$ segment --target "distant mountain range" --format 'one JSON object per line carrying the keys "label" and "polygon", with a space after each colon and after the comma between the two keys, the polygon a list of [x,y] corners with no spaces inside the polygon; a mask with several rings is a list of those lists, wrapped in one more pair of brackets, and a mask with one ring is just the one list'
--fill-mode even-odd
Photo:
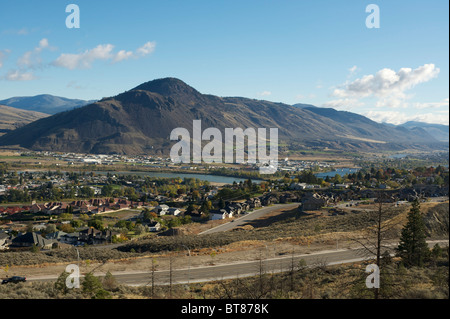
{"label": "distant mountain range", "polygon": [[400,125],[409,129],[422,129],[439,141],[448,142],[449,142],[449,126],[447,125],[436,124],[432,124],[414,121],[410,121]]}
{"label": "distant mountain range", "polygon": [[239,97],[220,97],[201,93],[179,79],[165,78],[147,82],[114,97],[106,98],[91,104],[45,118],[36,121],[0,137],[0,146],[19,146],[27,149],[86,153],[135,155],[140,154],[169,154],[171,146],[175,142],[170,140],[170,132],[177,127],[185,128],[192,134],[192,120],[202,119],[202,130],[211,127],[217,128],[223,133],[225,128],[278,128],[280,145],[285,149],[326,148],[350,151],[365,151],[419,149],[423,150],[448,149],[448,144],[439,141],[421,127],[409,128],[402,126],[393,126],[377,123],[361,115],[327,108],[318,108],[310,105],[296,106]]}
{"label": "distant mountain range", "polygon": [[2,135],[32,122],[45,117],[48,117],[49,115],[43,113],[18,109],[8,106],[0,105],[0,135]]}
{"label": "distant mountain range", "polygon": [[47,94],[40,95],[21,97],[14,97],[4,100],[0,100],[0,105],[4,105],[24,110],[33,111],[49,114],[53,115],[60,112],[69,110],[83,106],[95,102],[94,100],[87,101],[83,100],[60,97]]}

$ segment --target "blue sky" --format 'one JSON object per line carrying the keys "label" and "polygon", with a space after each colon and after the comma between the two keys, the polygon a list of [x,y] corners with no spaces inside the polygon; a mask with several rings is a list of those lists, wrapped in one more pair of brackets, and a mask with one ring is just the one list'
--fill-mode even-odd
{"label": "blue sky", "polygon": [[[186,0],[182,1],[114,0],[75,0],[61,1],[1,0],[0,5],[0,99],[16,96],[27,96],[45,93],[72,98],[93,99],[116,95],[149,80],[165,77],[177,77],[203,93],[225,96],[240,96],[290,104],[303,103],[332,107],[365,115],[377,121],[385,121],[397,124],[410,120],[448,124],[449,106],[449,34],[448,1],[358,0],[275,1],[259,0]],[[80,7],[80,29],[66,28],[66,6],[73,3]],[[366,28],[366,6],[372,3],[378,5],[380,12],[380,28]]]}

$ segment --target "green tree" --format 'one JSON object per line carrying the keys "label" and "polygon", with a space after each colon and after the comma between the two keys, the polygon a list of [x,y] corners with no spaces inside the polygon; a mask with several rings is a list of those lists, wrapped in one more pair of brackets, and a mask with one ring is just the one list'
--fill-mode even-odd
{"label": "green tree", "polygon": [[103,288],[108,291],[115,291],[118,289],[118,285],[117,281],[110,271],[108,271],[103,279]]}
{"label": "green tree", "polygon": [[60,291],[65,294],[69,292],[69,288],[67,286],[66,281],[69,275],[71,274],[67,273],[69,272],[63,271],[60,275],[56,281],[54,285],[54,288]]}
{"label": "green tree", "polygon": [[99,278],[94,276],[91,272],[90,272],[86,274],[82,283],[82,286],[83,292],[93,295],[95,295],[99,290],[103,288],[101,282]]}
{"label": "green tree", "polygon": [[423,262],[429,255],[429,250],[428,245],[426,242],[425,225],[420,209],[420,204],[417,198],[413,203],[407,218],[407,222],[402,230],[401,235],[400,242],[397,248],[397,253],[402,259],[405,266],[423,266]]}

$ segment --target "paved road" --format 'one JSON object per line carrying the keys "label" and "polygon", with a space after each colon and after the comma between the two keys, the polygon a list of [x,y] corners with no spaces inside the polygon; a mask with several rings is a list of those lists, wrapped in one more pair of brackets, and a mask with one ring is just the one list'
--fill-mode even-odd
{"label": "paved road", "polygon": [[205,231],[198,235],[227,231],[250,222],[267,214],[279,209],[291,210],[298,207],[301,203],[291,203],[289,204],[276,204],[272,206],[261,208],[243,216],[233,220],[233,222],[229,222],[216,227]]}
{"label": "paved road", "polygon": [[[249,276],[258,275],[261,270],[266,273],[275,273],[290,270],[293,264],[297,266],[300,260],[304,260],[307,266],[334,265],[360,261],[367,259],[364,249],[342,249],[340,250],[334,250],[317,252],[309,254],[302,254],[288,255],[276,257],[271,256],[269,249],[262,253],[262,260],[257,260],[233,263],[201,267],[187,267],[180,269],[175,269],[171,272],[168,270],[154,271],[154,284],[159,285],[180,284],[199,282],[203,282]],[[152,272],[148,271],[128,272],[114,272],[112,273],[118,282],[125,285],[138,286],[151,285]],[[45,277],[27,278],[28,281],[52,281],[56,280],[57,276],[49,276]],[[448,245],[448,240],[442,240],[438,241],[430,241],[428,245],[432,246],[438,242],[441,244]],[[96,273],[99,277],[105,273]],[[150,263],[148,269],[150,269]]]}

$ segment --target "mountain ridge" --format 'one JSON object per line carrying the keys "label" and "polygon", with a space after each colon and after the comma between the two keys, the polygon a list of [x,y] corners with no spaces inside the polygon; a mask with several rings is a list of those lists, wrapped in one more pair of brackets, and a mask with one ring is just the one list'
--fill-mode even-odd
{"label": "mountain ridge", "polygon": [[[220,97],[201,93],[181,80],[174,78],[163,78],[143,83],[132,89],[119,94],[73,110],[62,112],[47,118],[39,120],[16,130],[0,138],[0,145],[17,145],[34,150],[71,151],[83,153],[120,154],[169,154],[170,145],[176,143],[168,138],[173,128],[182,127],[192,133],[192,121],[198,119],[202,119],[202,128],[215,127],[222,131],[226,128],[279,128],[279,141],[291,148],[316,148],[325,147],[350,151],[357,150],[398,150],[407,148],[420,149],[431,149],[448,147],[428,135],[418,134],[403,128],[398,129],[374,122],[360,115],[339,113],[340,111],[317,108],[300,108],[286,104],[238,97]],[[345,121],[346,116],[353,122]]]}
{"label": "mountain ridge", "polygon": [[3,105],[0,105],[0,135],[2,135],[16,129],[17,128],[25,125],[35,121],[35,120],[49,116],[48,114],[40,113],[39,112],[23,110]]}
{"label": "mountain ridge", "polygon": [[0,105],[10,106],[15,108],[29,111],[33,111],[53,115],[60,112],[76,108],[90,104],[96,101],[94,100],[90,100],[72,99],[53,95],[49,94],[41,94],[33,96],[19,96],[13,97],[6,99],[0,101]]}

